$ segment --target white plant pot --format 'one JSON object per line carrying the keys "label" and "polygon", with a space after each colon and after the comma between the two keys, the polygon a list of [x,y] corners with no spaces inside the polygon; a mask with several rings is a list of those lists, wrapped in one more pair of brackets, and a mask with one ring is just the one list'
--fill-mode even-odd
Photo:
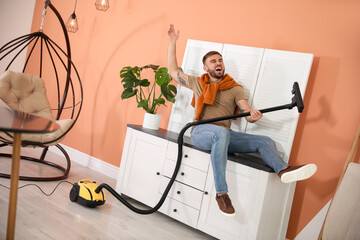
{"label": "white plant pot", "polygon": [[158,130],[159,128],[161,117],[161,115],[159,114],[153,114],[145,112],[145,114],[143,122],[143,128],[145,128],[154,130]]}

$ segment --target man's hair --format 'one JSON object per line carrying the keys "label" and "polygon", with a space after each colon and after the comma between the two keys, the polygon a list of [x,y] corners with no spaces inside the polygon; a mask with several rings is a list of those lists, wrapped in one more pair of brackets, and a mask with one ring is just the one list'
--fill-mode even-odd
{"label": "man's hair", "polygon": [[202,60],[202,61],[205,66],[205,62],[207,58],[213,55],[217,55],[216,54],[221,56],[222,58],[222,56],[219,52],[215,51],[211,51],[206,54],[204,56]]}

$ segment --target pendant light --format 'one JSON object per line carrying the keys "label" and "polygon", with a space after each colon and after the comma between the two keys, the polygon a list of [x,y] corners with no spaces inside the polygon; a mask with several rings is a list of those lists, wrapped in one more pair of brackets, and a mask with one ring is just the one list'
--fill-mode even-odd
{"label": "pendant light", "polygon": [[75,2],[74,12],[73,10],[73,12],[70,16],[65,25],[67,29],[68,32],[70,32],[74,33],[79,29],[77,19],[75,12],[77,1],[77,0]]}
{"label": "pendant light", "polygon": [[95,3],[96,9],[102,11],[106,11],[109,7],[109,0],[96,0]]}

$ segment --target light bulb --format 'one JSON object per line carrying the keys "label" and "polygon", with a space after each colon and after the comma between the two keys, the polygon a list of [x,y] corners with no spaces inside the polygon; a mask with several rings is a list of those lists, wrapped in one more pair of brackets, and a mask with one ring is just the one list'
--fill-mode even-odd
{"label": "light bulb", "polygon": [[70,32],[74,33],[79,29],[77,19],[74,11],[73,14],[70,16],[65,25],[66,27],[68,32]]}
{"label": "light bulb", "polygon": [[95,5],[98,10],[105,11],[109,8],[109,0],[96,0]]}

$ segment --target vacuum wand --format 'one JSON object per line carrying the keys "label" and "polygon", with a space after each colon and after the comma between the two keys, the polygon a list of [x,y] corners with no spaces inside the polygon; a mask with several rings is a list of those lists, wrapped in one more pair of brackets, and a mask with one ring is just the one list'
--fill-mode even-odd
{"label": "vacuum wand", "polygon": [[[271,112],[286,109],[293,109],[291,108],[297,107],[298,113],[302,113],[304,106],[301,94],[298,83],[294,81],[292,92],[294,95],[292,98],[291,103],[274,107],[258,110],[262,113],[264,113]],[[188,123],[189,127],[197,125],[209,123],[226,120],[243,117],[250,116],[250,112],[244,112],[246,113],[241,113],[228,116],[221,117],[209,119]]]}

